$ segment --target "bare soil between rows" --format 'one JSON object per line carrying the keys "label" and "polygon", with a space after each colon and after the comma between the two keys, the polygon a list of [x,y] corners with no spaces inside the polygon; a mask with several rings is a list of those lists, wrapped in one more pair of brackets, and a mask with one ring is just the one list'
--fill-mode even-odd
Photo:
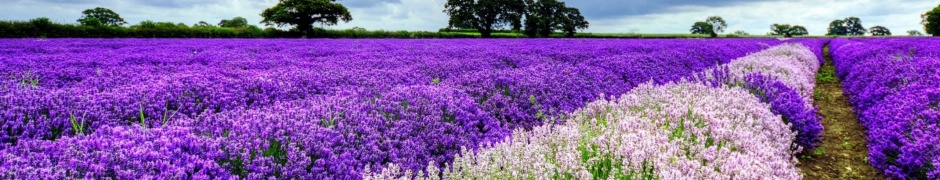
{"label": "bare soil between rows", "polygon": [[[868,163],[868,151],[866,140],[865,128],[858,120],[843,92],[841,81],[837,78],[826,80],[817,79],[817,85],[815,89],[815,103],[819,108],[818,112],[823,118],[822,123],[824,127],[822,142],[816,150],[800,155],[798,166],[806,179],[885,179],[883,174]],[[827,44],[823,50],[826,63],[819,72],[835,72],[832,60],[829,53]]]}

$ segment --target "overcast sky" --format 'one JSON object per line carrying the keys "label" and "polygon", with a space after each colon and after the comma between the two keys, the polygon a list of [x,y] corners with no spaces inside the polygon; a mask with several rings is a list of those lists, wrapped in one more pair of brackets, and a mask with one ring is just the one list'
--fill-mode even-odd
{"label": "overcast sky", "polygon": [[[727,33],[742,29],[752,34],[766,34],[771,23],[784,23],[805,25],[812,35],[823,35],[830,21],[850,16],[860,17],[864,26],[882,25],[892,30],[895,35],[905,34],[907,30],[923,31],[919,15],[940,4],[938,0],[568,0],[566,4],[580,9],[590,23],[590,28],[584,32],[622,33],[634,31],[640,33],[688,33],[691,25],[711,15],[722,16],[728,23]],[[261,11],[276,4],[278,0],[2,0],[0,20],[26,20],[37,17],[48,17],[56,22],[75,23],[85,8],[104,7],[115,11],[131,24],[136,24],[143,20],[181,22],[191,25],[202,20],[214,24],[221,20],[237,16],[245,17],[253,24],[259,24]],[[350,11],[354,20],[332,28],[363,27],[370,30],[380,29],[391,30],[419,30],[434,31],[447,26],[447,16],[442,12],[445,0],[340,0]]]}

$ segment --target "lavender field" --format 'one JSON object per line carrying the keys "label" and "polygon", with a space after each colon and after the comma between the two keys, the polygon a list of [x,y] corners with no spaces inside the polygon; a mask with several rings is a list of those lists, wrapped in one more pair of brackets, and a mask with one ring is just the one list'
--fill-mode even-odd
{"label": "lavender field", "polygon": [[867,127],[869,154],[871,163],[874,167],[884,171],[887,176],[902,179],[940,179],[940,139],[940,81],[940,40],[923,38],[908,38],[882,39],[833,39],[833,56],[839,77],[844,79],[845,92],[849,95],[860,122]]}
{"label": "lavender field", "polygon": [[[496,40],[250,40],[100,39],[0,40],[0,173],[0,177],[22,179],[112,178],[117,179],[499,179],[802,179],[797,154],[809,152],[818,145],[824,128],[813,102],[816,74],[823,62],[822,48],[830,39],[748,39],[594,40],[556,39]],[[870,144],[873,149],[887,147],[900,153],[882,155],[872,150],[872,164],[892,175],[907,176],[938,165],[936,141],[936,114],[929,114],[930,102],[899,99],[925,109],[918,117],[933,117],[912,131],[913,141],[894,134],[874,134],[869,137],[891,136],[895,142],[918,142],[908,146]],[[858,93],[853,82],[872,83],[885,77],[854,75],[867,72],[845,62],[866,60],[851,46],[868,41],[836,39],[834,53],[841,77],[846,78],[847,90],[860,110],[889,111],[909,116],[910,109],[878,108],[881,97],[894,97],[892,90]],[[917,66],[923,81],[903,80],[904,85],[917,84],[930,87],[936,68]],[[928,45],[905,57],[913,60],[880,61],[898,63],[930,58],[932,43],[911,42]],[[925,88],[909,88],[908,96],[931,100],[937,99]],[[879,118],[862,115],[864,124],[880,123]],[[936,171],[927,171],[924,177],[937,177]],[[901,72],[905,64],[891,64]]]}

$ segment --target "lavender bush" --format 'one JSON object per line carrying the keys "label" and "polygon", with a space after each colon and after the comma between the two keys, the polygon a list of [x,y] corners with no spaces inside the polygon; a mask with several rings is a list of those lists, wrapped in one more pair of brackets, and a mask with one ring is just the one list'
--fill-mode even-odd
{"label": "lavender bush", "polygon": [[832,50],[838,76],[843,79],[843,86],[862,124],[867,127],[869,158],[871,164],[893,178],[904,179],[940,179],[940,146],[937,137],[939,130],[938,104],[940,104],[940,60],[940,49],[936,48],[940,41],[926,38],[879,38],[877,39],[837,39],[833,41]]}

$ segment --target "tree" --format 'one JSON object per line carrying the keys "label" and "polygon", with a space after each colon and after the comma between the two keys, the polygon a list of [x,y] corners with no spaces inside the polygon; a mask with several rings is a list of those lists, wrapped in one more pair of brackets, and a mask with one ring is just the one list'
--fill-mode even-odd
{"label": "tree", "polygon": [[788,24],[772,24],[771,27],[771,33],[768,35],[778,35],[776,36],[782,35],[785,37],[792,37],[791,30],[792,26]]}
{"label": "tree", "polygon": [[717,37],[717,33],[721,33],[724,32],[725,28],[727,27],[727,23],[719,16],[712,16],[707,18],[705,22],[711,25],[712,27],[711,36],[713,37]]}
{"label": "tree", "polygon": [[690,30],[692,34],[710,34],[712,28],[711,25],[703,21],[698,21],[700,22],[695,22]]}
{"label": "tree", "polygon": [[922,23],[924,27],[925,32],[934,36],[940,36],[940,6],[939,6],[921,15],[922,19]]}
{"label": "tree", "polygon": [[235,28],[242,27],[246,27],[248,26],[248,22],[247,19],[244,18],[239,16],[240,17],[235,17],[230,20],[225,19],[221,20],[218,24],[219,27],[226,27]]}
{"label": "tree", "polygon": [[807,29],[803,26],[799,25],[795,25],[791,27],[791,35],[796,36],[804,36],[809,34]]}
{"label": "tree", "polygon": [[557,30],[565,33],[567,37],[573,37],[575,33],[578,29],[585,29],[590,25],[588,23],[577,8],[567,7],[564,2],[560,2],[555,0],[526,0],[525,27],[525,34],[530,37],[534,37],[538,36],[547,37]]}
{"label": "tree", "polygon": [[870,33],[874,36],[890,36],[891,34],[890,30],[887,28],[883,26],[874,26],[870,28]]}
{"label": "tree", "polygon": [[460,28],[475,29],[480,33],[482,37],[490,37],[492,32],[496,29],[509,26],[514,30],[520,30],[522,25],[521,17],[525,14],[526,4],[523,0],[446,0],[444,13],[450,16],[448,24],[449,28]]}
{"label": "tree", "polygon": [[44,17],[40,17],[38,18],[30,19],[29,22],[32,26],[36,28],[40,34],[40,36],[45,36],[47,32],[52,32],[52,28],[54,24],[49,18]]}
{"label": "tree", "polygon": [[585,29],[589,27],[589,22],[585,20],[585,17],[581,15],[579,9],[575,8],[565,7],[562,13],[563,15],[561,21],[561,30],[566,33],[566,37],[573,37],[575,33],[578,29]]}
{"label": "tree", "polygon": [[827,34],[825,35],[855,36],[860,36],[865,35],[867,31],[861,24],[861,20],[856,17],[848,17],[841,20],[835,20],[830,23]]}
{"label": "tree", "polygon": [[775,24],[771,25],[771,31],[768,35],[782,36],[786,37],[801,36],[808,35],[808,32],[806,28],[800,25],[780,24]]}
{"label": "tree", "polygon": [[79,23],[83,26],[97,27],[105,25],[98,19],[93,17],[87,17],[89,18],[78,19]]}
{"label": "tree", "polygon": [[910,36],[924,36],[924,34],[916,30],[910,30],[906,32],[908,33],[907,34]]}
{"label": "tree", "polygon": [[564,4],[555,0],[526,0],[525,3],[526,8],[525,15],[525,28],[524,33],[530,37],[535,37],[539,36],[548,37],[555,29],[558,22],[556,20],[561,16],[561,12]]}
{"label": "tree", "polygon": [[192,26],[193,27],[203,28],[208,27],[213,27],[215,26],[204,21],[201,21],[197,23]]}
{"label": "tree", "polygon": [[838,20],[833,20],[829,25],[828,30],[826,35],[843,35],[841,36],[847,35],[847,31],[845,27],[844,26],[845,22],[842,20],[836,19]]}
{"label": "tree", "polygon": [[264,18],[261,22],[268,26],[277,25],[278,27],[289,26],[294,26],[303,33],[304,39],[308,31],[313,30],[313,23],[319,23],[330,26],[335,25],[340,21],[348,22],[353,19],[346,7],[330,0],[280,0],[278,4],[273,7],[264,10],[260,15]]}
{"label": "tree", "polygon": [[723,32],[727,26],[727,23],[719,16],[710,16],[704,21],[695,22],[690,30],[694,34],[710,34],[711,37],[717,37],[717,34]]}
{"label": "tree", "polygon": [[140,28],[156,28],[157,26],[157,22],[150,20],[143,20],[145,21],[141,21],[138,25],[131,27]]}
{"label": "tree", "polygon": [[127,24],[124,20],[120,15],[109,9],[100,7],[97,7],[93,9],[87,9],[82,12],[83,16],[77,20],[80,24],[87,26],[96,26],[100,25],[115,26],[119,26]]}
{"label": "tree", "polygon": [[176,24],[172,22],[157,22],[156,25],[157,27],[162,28],[173,28],[177,27],[177,24]]}
{"label": "tree", "polygon": [[30,18],[29,23],[38,29],[42,30],[46,30],[53,26],[53,23],[49,18],[45,17],[40,17],[38,18],[31,19]]}
{"label": "tree", "polygon": [[856,36],[860,36],[865,35],[867,31],[866,30],[862,24],[860,19],[856,17],[849,17],[844,20],[846,28],[848,35]]}
{"label": "tree", "polygon": [[738,31],[734,31],[732,34],[740,36],[747,36],[751,34],[747,32],[742,30],[736,30]]}

